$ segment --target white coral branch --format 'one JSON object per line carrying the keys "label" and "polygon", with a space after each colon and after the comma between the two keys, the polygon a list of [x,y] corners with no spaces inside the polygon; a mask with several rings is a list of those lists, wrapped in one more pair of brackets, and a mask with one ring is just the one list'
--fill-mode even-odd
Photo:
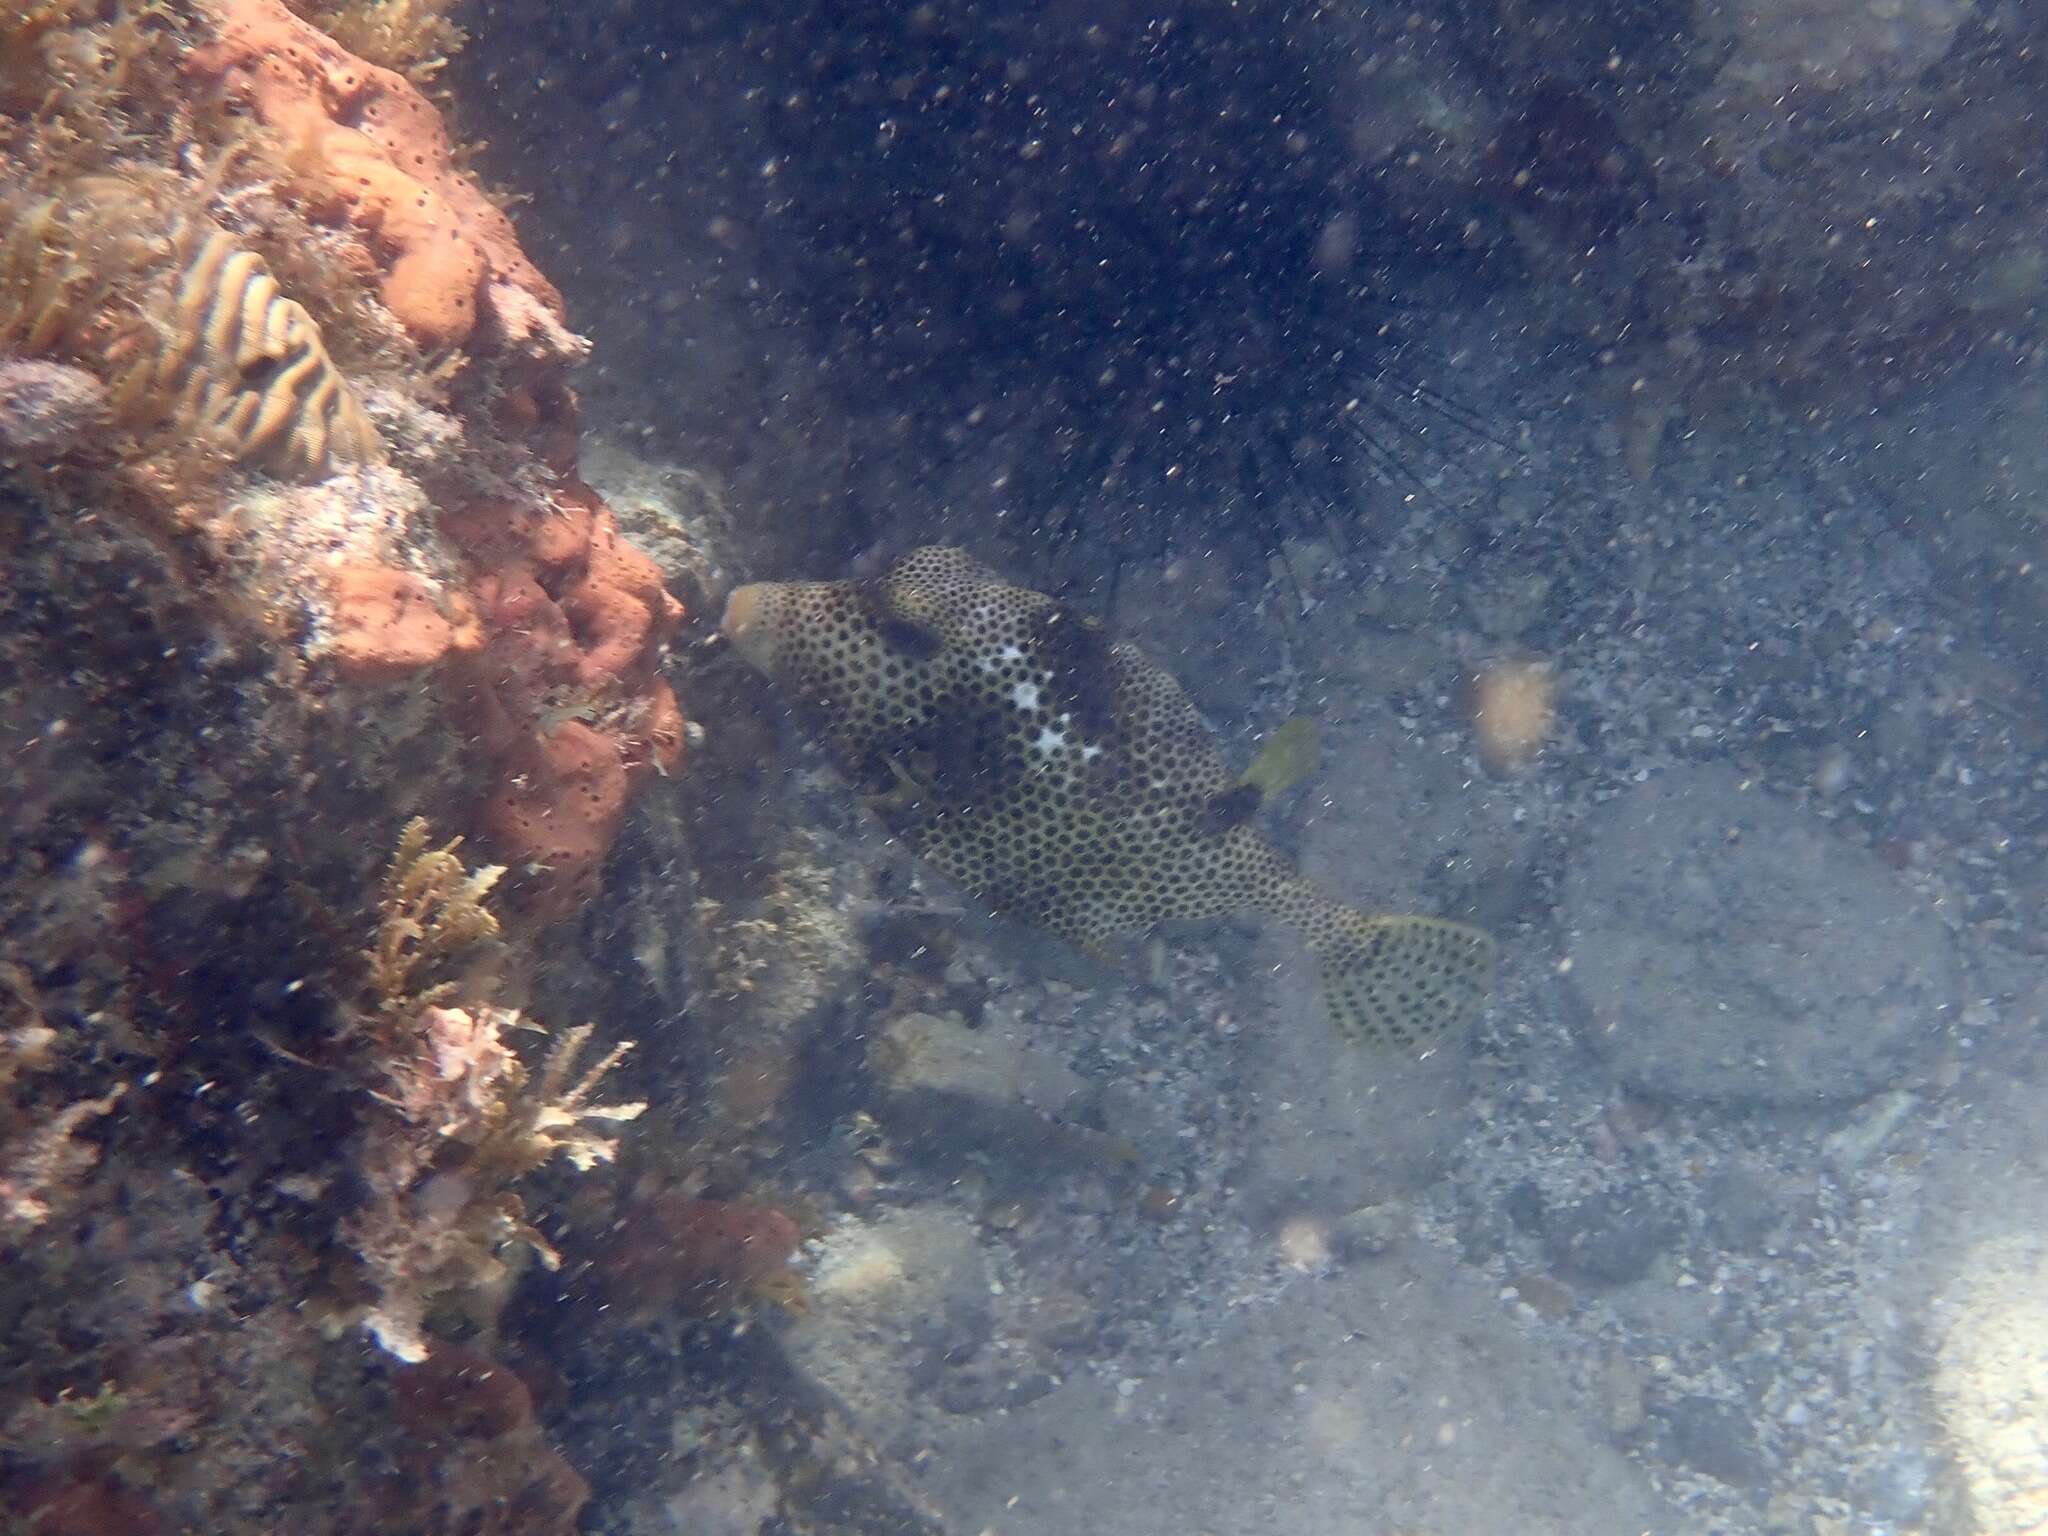
{"label": "white coral branch", "polygon": [[83,1124],[110,1112],[126,1091],[122,1084],[100,1098],[76,1101],[56,1111],[40,1124],[0,1145],[0,1237],[32,1228],[47,1220],[60,1200],[98,1160],[98,1149],[73,1139]]}

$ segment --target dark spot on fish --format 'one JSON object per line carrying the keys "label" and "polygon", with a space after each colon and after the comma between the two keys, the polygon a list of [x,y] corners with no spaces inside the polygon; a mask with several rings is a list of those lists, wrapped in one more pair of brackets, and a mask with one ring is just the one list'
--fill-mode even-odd
{"label": "dark spot on fish", "polygon": [[996,794],[1022,773],[1008,737],[1007,723],[998,712],[961,710],[902,727],[888,736],[888,752],[935,803],[965,809]]}
{"label": "dark spot on fish", "polygon": [[1116,689],[1108,636],[1101,622],[1056,605],[1047,608],[1032,624],[1031,651],[1053,676],[1053,689],[1085,735],[1102,738],[1116,732]]}
{"label": "dark spot on fish", "polygon": [[1264,800],[1262,789],[1255,783],[1240,783],[1230,789],[1209,797],[1196,812],[1193,829],[1197,835],[1209,837],[1220,836],[1250,820],[1258,811]]}
{"label": "dark spot on fish", "polygon": [[929,629],[910,620],[892,614],[883,618],[877,627],[884,644],[894,651],[916,660],[928,660],[938,655],[943,646],[942,638]]}
{"label": "dark spot on fish", "polygon": [[887,580],[866,580],[850,584],[850,592],[855,602],[865,613],[882,643],[891,651],[915,661],[928,661],[939,655],[944,646],[943,636],[926,624],[905,614],[892,600]]}

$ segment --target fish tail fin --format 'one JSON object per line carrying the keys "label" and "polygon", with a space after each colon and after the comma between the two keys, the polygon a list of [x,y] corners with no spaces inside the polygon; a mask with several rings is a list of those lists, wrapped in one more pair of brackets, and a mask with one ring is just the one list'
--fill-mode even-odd
{"label": "fish tail fin", "polygon": [[1495,963],[1496,941],[1482,929],[1451,920],[1413,915],[1367,915],[1333,903],[1310,928],[1308,942],[1320,965],[1324,1006],[1338,1035],[1355,1044],[1412,1052],[1427,1051],[1454,1037],[1471,1023],[1483,1005]]}

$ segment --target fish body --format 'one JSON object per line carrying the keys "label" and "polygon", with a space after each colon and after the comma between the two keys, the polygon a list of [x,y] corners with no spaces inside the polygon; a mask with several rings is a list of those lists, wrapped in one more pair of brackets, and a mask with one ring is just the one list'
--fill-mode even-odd
{"label": "fish body", "polygon": [[1490,936],[1463,924],[1412,916],[1368,916],[1335,900],[1299,874],[1258,832],[1261,784],[1232,775],[1215,740],[1174,678],[1135,647],[1048,595],[1007,584],[960,549],[929,547],[908,553],[877,580],[751,584],[731,594],[721,628],[737,650],[782,689],[800,717],[897,834],[938,870],[1001,911],[1093,951],[1166,921],[1199,920],[1250,908],[1296,926],[1319,961],[1331,1021],[1349,1039],[1410,1049],[1432,1045],[1466,1024],[1482,1003],[1494,956]]}

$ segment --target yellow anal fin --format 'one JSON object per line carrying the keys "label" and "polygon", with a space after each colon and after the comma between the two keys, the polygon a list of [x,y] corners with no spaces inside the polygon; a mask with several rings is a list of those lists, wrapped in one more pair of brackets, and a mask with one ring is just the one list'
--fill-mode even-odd
{"label": "yellow anal fin", "polygon": [[1420,916],[1357,917],[1320,951],[1324,1001],[1334,1027],[1345,1040],[1370,1047],[1419,1052],[1435,1048],[1468,1027],[1483,1006],[1495,963],[1496,943],[1485,931],[1460,922]]}

